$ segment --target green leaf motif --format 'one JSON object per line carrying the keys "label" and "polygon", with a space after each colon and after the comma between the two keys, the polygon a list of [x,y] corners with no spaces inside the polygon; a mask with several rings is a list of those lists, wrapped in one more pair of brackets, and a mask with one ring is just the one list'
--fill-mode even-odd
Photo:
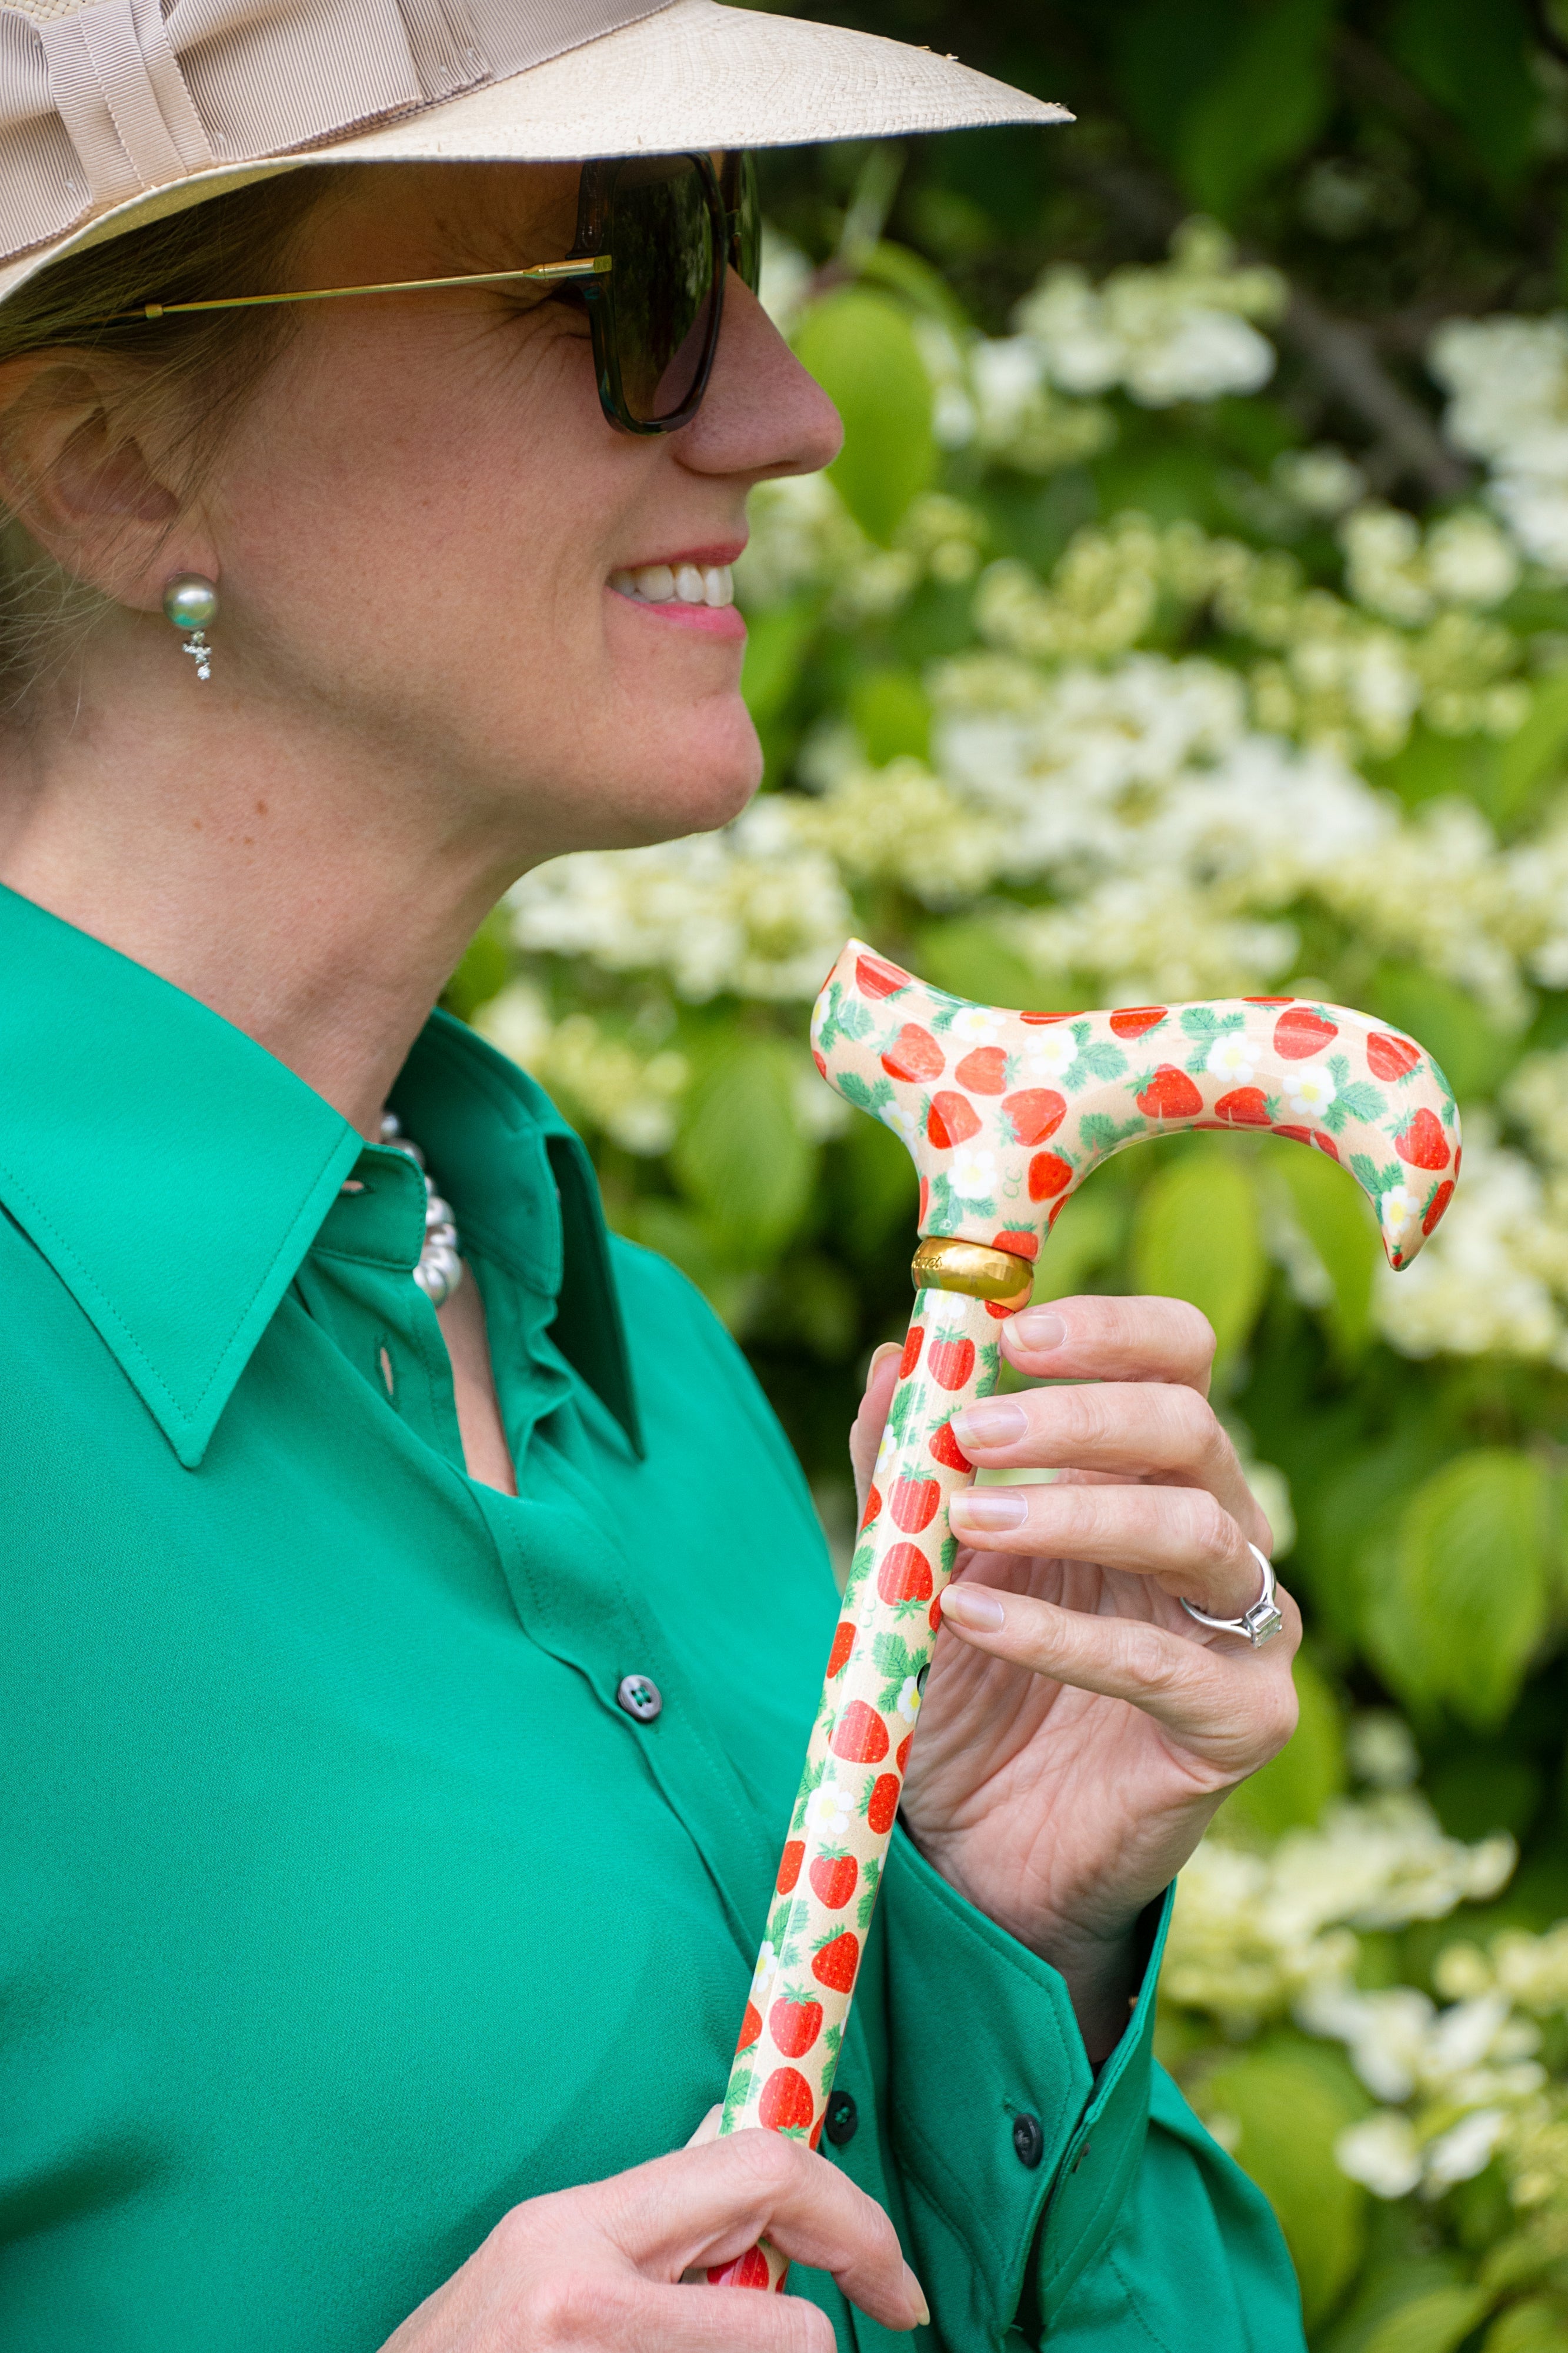
{"label": "green leaf motif", "polygon": [[1150,1123],[1142,1115],[1136,1115],[1121,1125],[1103,1113],[1092,1113],[1083,1115],[1079,1124],[1079,1140],[1096,1158],[1103,1157],[1117,1149],[1120,1145],[1145,1133]]}
{"label": "green leaf motif", "polygon": [[1128,1068],[1127,1058],[1121,1049],[1110,1040],[1085,1042],[1089,1027],[1087,1023],[1074,1025],[1075,1037],[1081,1031],[1079,1054],[1059,1082],[1068,1092],[1076,1093],[1092,1080],[1110,1081],[1121,1077]]}
{"label": "green leaf motif", "polygon": [[1490,1730],[1508,1715],[1545,1629],[1548,1609],[1552,1481],[1540,1461],[1514,1449],[1485,1447],[1460,1455],[1418,1486],[1402,1512],[1384,1578],[1368,1599],[1365,1631],[1370,1650],[1389,1684],[1411,1707],[1428,1714],[1442,1707],[1478,1731]]}
{"label": "green leaf motif", "polygon": [[1358,1081],[1342,1086],[1322,1114],[1324,1124],[1334,1134],[1340,1134],[1350,1118],[1370,1123],[1381,1116],[1385,1107],[1384,1097],[1369,1082]]}
{"label": "green leaf motif", "polygon": [[894,1101],[894,1088],[886,1078],[870,1084],[858,1073],[847,1071],[838,1074],[835,1082],[837,1091],[846,1101],[864,1112],[874,1114]]}

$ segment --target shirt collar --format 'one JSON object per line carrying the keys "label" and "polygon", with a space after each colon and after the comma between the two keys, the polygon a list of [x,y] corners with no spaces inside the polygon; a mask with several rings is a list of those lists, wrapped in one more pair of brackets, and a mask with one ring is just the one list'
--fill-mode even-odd
{"label": "shirt collar", "polygon": [[[70,1291],[187,1468],[198,1465],[230,1395],[365,1144],[349,1122],[261,1046],[196,999],[105,944],[0,885],[0,1202]],[[416,1045],[395,1096],[413,1134],[440,1134],[440,1181],[478,1246],[531,1287],[562,1293],[555,1339],[637,1444],[636,1413],[596,1189],[582,1145],[531,1082],[461,1025],[437,1014]],[[527,1160],[548,1168],[551,1217],[530,1219],[527,1248],[519,1236],[517,1178]]]}

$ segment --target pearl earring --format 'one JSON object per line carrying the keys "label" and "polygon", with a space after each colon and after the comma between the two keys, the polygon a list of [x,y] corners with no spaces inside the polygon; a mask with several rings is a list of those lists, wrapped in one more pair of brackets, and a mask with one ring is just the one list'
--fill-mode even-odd
{"label": "pearl earring", "polygon": [[181,650],[195,659],[197,678],[204,681],[210,678],[211,649],[206,641],[205,631],[217,618],[220,605],[216,585],[203,575],[189,573],[171,579],[163,592],[163,607],[166,617],[176,629],[192,632]]}

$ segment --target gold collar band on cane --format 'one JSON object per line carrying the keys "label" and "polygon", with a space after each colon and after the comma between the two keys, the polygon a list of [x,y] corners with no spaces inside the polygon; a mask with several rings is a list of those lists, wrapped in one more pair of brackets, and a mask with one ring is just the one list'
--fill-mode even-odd
{"label": "gold collar band on cane", "polygon": [[911,1278],[916,1289],[937,1288],[1002,1304],[1014,1312],[1026,1303],[1032,1291],[1033,1269],[1029,1261],[999,1249],[949,1237],[929,1237],[920,1242],[911,1264]]}

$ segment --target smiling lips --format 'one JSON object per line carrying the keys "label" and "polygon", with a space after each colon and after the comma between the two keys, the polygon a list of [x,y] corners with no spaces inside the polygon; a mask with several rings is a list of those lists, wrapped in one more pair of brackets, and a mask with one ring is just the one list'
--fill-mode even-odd
{"label": "smiling lips", "polygon": [[706,634],[739,639],[745,637],[745,623],[734,606],[731,565],[683,559],[675,564],[658,564],[615,571],[610,576],[609,588],[618,596],[660,618]]}

